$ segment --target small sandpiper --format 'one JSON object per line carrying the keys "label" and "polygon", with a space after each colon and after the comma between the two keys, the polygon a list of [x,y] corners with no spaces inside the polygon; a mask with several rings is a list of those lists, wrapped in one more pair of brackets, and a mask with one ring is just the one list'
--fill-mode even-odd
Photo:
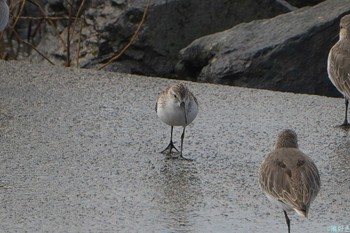
{"label": "small sandpiper", "polygon": [[2,32],[6,27],[8,23],[9,19],[9,8],[6,2],[6,0],[0,0],[0,32]]}
{"label": "small sandpiper", "polygon": [[347,118],[348,108],[350,97],[350,15],[347,15],[341,18],[340,25],[339,40],[331,49],[328,56],[327,67],[328,74],[329,78],[333,84],[344,97],[345,99],[345,119],[343,123],[338,127],[349,128],[350,126]]}
{"label": "small sandpiper", "polygon": [[182,153],[183,151],[183,142],[185,134],[185,130],[186,126],[190,124],[196,117],[198,112],[198,104],[197,100],[194,96],[189,90],[183,83],[179,83],[173,85],[169,87],[160,94],[157,100],[155,109],[159,118],[165,123],[171,126],[170,143],[161,153],[171,154],[172,149],[178,151],[174,145],[172,140],[173,130],[173,126],[183,126],[183,132],[181,136],[181,140],[180,157],[187,160],[191,160],[183,157]]}
{"label": "small sandpiper", "polygon": [[310,206],[313,201],[316,197],[320,189],[320,178],[318,170],[313,161],[306,155],[298,149],[297,135],[293,130],[285,129],[278,134],[277,140],[273,151],[269,153],[261,165],[259,179],[260,185],[267,198],[274,204],[283,209],[288,229],[288,233],[290,233],[290,220],[288,217],[287,212],[294,211],[299,215],[307,218]]}

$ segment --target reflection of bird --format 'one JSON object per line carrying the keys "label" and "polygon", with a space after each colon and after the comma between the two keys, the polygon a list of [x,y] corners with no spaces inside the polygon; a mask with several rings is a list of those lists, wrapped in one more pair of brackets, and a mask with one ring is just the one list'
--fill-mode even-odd
{"label": "reflection of bird", "polygon": [[171,126],[170,143],[162,153],[166,152],[170,154],[173,148],[178,151],[173,144],[172,138],[173,130],[173,126],[183,126],[183,132],[181,136],[181,142],[180,157],[185,158],[182,156],[183,146],[183,141],[185,133],[185,128],[194,120],[197,115],[198,111],[198,103],[196,99],[192,93],[188,89],[184,84],[180,83],[172,86],[163,91],[159,96],[157,100],[156,107],[156,111],[159,118],[165,123]]}
{"label": "reflection of bird", "polygon": [[290,233],[290,221],[286,212],[293,211],[293,210],[302,216],[307,217],[310,205],[316,197],[320,189],[320,178],[317,167],[311,159],[301,151],[298,149],[297,136],[293,130],[286,129],[280,132],[277,138],[274,150],[269,154],[263,162],[260,169],[260,175],[259,179],[262,190],[270,201],[283,209],[287,224],[289,233]]}
{"label": "reflection of bird", "polygon": [[347,118],[348,108],[350,97],[350,15],[346,15],[341,19],[340,24],[339,40],[331,49],[328,56],[327,69],[329,78],[334,85],[338,90],[338,91],[342,93],[345,98],[345,119],[342,125],[339,126],[346,127],[350,127]]}
{"label": "reflection of bird", "polygon": [[8,23],[9,17],[9,8],[6,2],[6,0],[0,0],[0,32],[4,30]]}

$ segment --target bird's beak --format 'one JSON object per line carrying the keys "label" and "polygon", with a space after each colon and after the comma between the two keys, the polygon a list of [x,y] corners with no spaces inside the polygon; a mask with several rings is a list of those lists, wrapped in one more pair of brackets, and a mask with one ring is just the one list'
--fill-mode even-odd
{"label": "bird's beak", "polygon": [[186,126],[187,124],[187,119],[185,106],[185,102],[184,101],[180,103],[180,107],[182,108],[184,112],[185,120]]}

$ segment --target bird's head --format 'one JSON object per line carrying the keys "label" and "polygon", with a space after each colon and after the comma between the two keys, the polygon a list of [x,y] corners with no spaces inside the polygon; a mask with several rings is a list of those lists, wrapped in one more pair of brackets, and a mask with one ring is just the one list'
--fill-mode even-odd
{"label": "bird's head", "polygon": [[350,14],[348,15],[346,15],[341,18],[340,25],[340,32],[339,34],[340,40],[345,38],[350,39]]}

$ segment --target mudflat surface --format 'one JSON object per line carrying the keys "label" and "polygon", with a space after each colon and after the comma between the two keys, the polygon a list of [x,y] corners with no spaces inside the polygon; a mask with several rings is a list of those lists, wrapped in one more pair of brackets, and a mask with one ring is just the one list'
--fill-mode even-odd
{"label": "mudflat surface", "polygon": [[[320,171],[322,185],[320,193],[311,207],[308,220],[294,214],[290,215],[292,232],[331,232],[334,227],[350,227],[350,137],[349,132],[333,127],[343,121],[344,103],[342,99],[241,88],[209,84],[187,83],[189,87],[198,99],[200,106],[198,117],[186,130],[184,146],[184,156],[195,159],[191,162],[175,159],[168,159],[160,152],[168,144],[170,128],[159,120],[154,110],[156,98],[163,89],[176,81],[164,79],[88,70],[75,70],[54,66],[0,61],[0,232],[220,232],[287,232],[284,216],[281,210],[271,205],[258,186],[258,169],[263,159],[272,148],[277,134],[281,129],[292,128],[298,133],[300,148],[314,160]],[[182,128],[174,128],[175,145],[179,145]]]}

